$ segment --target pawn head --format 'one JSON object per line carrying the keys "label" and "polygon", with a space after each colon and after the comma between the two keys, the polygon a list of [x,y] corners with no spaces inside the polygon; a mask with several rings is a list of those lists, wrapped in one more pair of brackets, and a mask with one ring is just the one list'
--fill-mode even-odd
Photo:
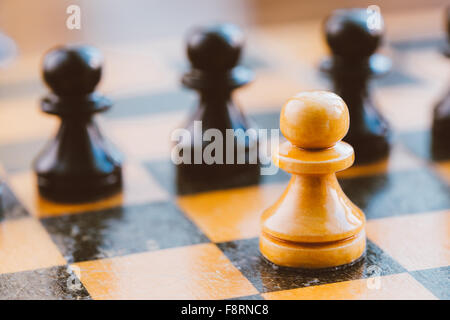
{"label": "pawn head", "polygon": [[103,58],[98,49],[88,46],[65,46],[52,49],[45,56],[43,62],[43,78],[51,90],[56,94],[66,96],[86,95],[92,93],[99,82],[101,77]]}
{"label": "pawn head", "polygon": [[211,27],[196,28],[191,31],[187,40],[187,54],[193,68],[204,71],[223,72],[227,71],[236,66],[239,60],[244,41],[244,36],[242,32],[237,26],[230,24],[222,24]]}
{"label": "pawn head", "polygon": [[284,136],[294,145],[303,149],[322,149],[332,147],[347,134],[349,127],[349,112],[346,104],[339,96],[331,92],[323,91],[307,91],[299,93],[288,100],[283,107],[280,116],[280,129]]}
{"label": "pawn head", "polygon": [[342,9],[334,11],[327,19],[324,26],[326,39],[329,46],[333,54],[345,58],[351,58],[359,59],[366,58],[373,54],[379,46],[383,36],[384,30],[384,26],[383,19],[380,13],[375,10],[361,9],[357,8],[355,9]]}

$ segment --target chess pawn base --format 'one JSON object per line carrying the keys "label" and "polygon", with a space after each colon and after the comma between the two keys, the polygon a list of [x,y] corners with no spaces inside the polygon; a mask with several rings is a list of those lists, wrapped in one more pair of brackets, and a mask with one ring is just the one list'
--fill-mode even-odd
{"label": "chess pawn base", "polygon": [[260,239],[260,249],[264,256],[270,261],[281,266],[308,269],[318,269],[345,266],[358,260],[364,253],[366,243],[364,230],[349,239],[324,244],[316,243],[309,244],[291,243],[279,240],[263,234]]}
{"label": "chess pawn base", "polygon": [[41,196],[50,200],[58,202],[80,202],[93,201],[116,193],[121,190],[122,182],[121,160],[116,151],[102,137],[95,123],[86,119],[77,121],[73,119],[63,120],[60,128],[55,138],[47,145],[34,162],[34,168],[37,175],[38,189]]}
{"label": "chess pawn base", "polygon": [[[204,191],[240,187],[257,184],[260,179],[260,164],[257,155],[257,140],[252,142],[253,148],[246,146],[240,150],[234,147],[234,160],[233,164],[215,164],[208,164],[204,162],[197,164],[194,163],[195,157],[191,156],[190,163],[181,163],[176,166],[176,189],[178,195]],[[240,152],[244,152],[243,156],[245,163],[238,163],[237,159]],[[190,147],[182,149],[185,151],[192,150],[191,154],[193,154],[195,148],[192,144]],[[222,154],[226,157],[227,150],[226,144]],[[250,162],[251,155],[256,157],[256,161]],[[202,155],[205,148],[205,144],[202,148]]]}
{"label": "chess pawn base", "polygon": [[77,203],[95,201],[121,192],[122,178],[120,170],[116,170],[116,172],[100,177],[95,177],[95,182],[87,185],[81,179],[74,177],[66,177],[55,181],[55,179],[49,178],[45,175],[37,175],[39,193],[42,197],[55,202],[68,203]]}
{"label": "chess pawn base", "polygon": [[335,175],[330,174],[326,175],[294,175],[283,195],[274,206],[268,209],[263,215],[263,230],[260,240],[261,253],[269,260],[278,265],[289,267],[308,268],[324,268],[340,266],[351,263],[361,257],[364,252],[365,244],[364,217],[362,213],[346,196],[341,189]]}

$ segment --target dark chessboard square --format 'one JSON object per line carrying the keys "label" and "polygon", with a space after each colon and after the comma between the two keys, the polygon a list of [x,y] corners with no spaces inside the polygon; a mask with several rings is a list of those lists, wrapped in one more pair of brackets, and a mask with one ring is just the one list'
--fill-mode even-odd
{"label": "dark chessboard square", "polygon": [[187,90],[178,89],[178,90],[150,93],[150,94],[121,97],[114,99],[114,107],[105,114],[105,117],[113,119],[119,118],[121,119],[129,117],[137,117],[145,115],[149,115],[159,113],[175,112],[181,110],[185,110],[192,106],[195,100],[195,95]]}
{"label": "dark chessboard square", "polygon": [[8,219],[12,219],[24,217],[29,215],[28,212],[18,200],[10,189],[4,181],[3,183],[0,177],[0,221]]}
{"label": "dark chessboard square", "polygon": [[87,291],[72,269],[67,266],[59,266],[46,269],[40,269],[36,270],[5,274],[0,274],[0,300],[6,300],[74,300],[72,299],[82,300],[91,299]]}
{"label": "dark chessboard square", "polygon": [[260,176],[254,177],[253,172],[249,172],[249,175],[244,174],[228,180],[220,180],[213,176],[207,181],[194,181],[190,184],[187,184],[186,181],[178,182],[176,176],[176,166],[168,159],[163,160],[155,160],[147,162],[145,166],[152,176],[156,179],[160,186],[164,188],[170,195],[186,195],[217,190],[224,190],[254,185],[260,182],[265,183],[284,181],[287,179],[279,169],[278,175],[270,176]]}
{"label": "dark chessboard square", "polygon": [[385,76],[375,80],[376,85],[379,87],[387,87],[399,85],[408,86],[421,85],[423,82],[423,80],[408,73],[396,67]]}
{"label": "dark chessboard square", "polygon": [[424,131],[417,131],[405,132],[399,135],[400,139],[405,146],[415,154],[420,157],[428,160],[437,161],[441,161],[450,160],[450,149],[446,148],[441,148],[436,144],[435,149],[433,146],[431,137],[431,133],[428,129]]}
{"label": "dark chessboard square", "polygon": [[[262,129],[279,129],[280,123],[279,124],[280,119],[279,110],[273,112],[258,113],[254,114],[250,114],[249,116],[256,125],[257,128]],[[281,136],[281,131],[280,134]]]}
{"label": "dark chessboard square", "polygon": [[402,51],[413,50],[418,50],[429,49],[434,50],[441,47],[445,42],[445,37],[425,37],[427,38],[414,39],[400,40],[392,41],[391,46],[396,50]]}
{"label": "dark chessboard square", "polygon": [[381,276],[404,272],[407,271],[397,263],[372,242],[368,240],[365,257],[354,265],[340,270],[327,270],[323,271],[306,270],[302,270],[280,267],[273,264],[266,260],[259,252],[258,239],[254,238],[217,244],[238,270],[239,269],[243,274],[261,293],[292,289],[330,283],[367,278],[373,276]]}
{"label": "dark chessboard square", "polygon": [[108,210],[83,213],[43,219],[41,221],[64,256],[69,263],[105,258],[129,254],[163,249],[207,242],[208,240],[172,203],[164,202],[113,208]]}
{"label": "dark chessboard square", "polygon": [[410,272],[415,279],[419,281],[422,285],[432,292],[434,295],[440,299],[450,300],[450,267],[446,266],[446,267],[437,268],[433,269],[421,270]]}
{"label": "dark chessboard square", "polygon": [[446,184],[436,177],[436,175],[426,168],[392,172],[384,174],[346,179],[341,179],[340,183],[347,196],[358,206],[362,209],[368,219],[380,218],[406,214],[421,213],[442,210],[450,207],[449,188]]}
{"label": "dark chessboard square", "polygon": [[162,159],[160,160],[155,160],[145,163],[145,167],[156,180],[162,188],[172,195],[176,194],[175,173],[175,165],[168,159]]}
{"label": "dark chessboard square", "polygon": [[242,65],[256,71],[256,70],[268,68],[271,65],[268,61],[263,58],[259,56],[250,54],[251,55],[245,55],[242,59]]}

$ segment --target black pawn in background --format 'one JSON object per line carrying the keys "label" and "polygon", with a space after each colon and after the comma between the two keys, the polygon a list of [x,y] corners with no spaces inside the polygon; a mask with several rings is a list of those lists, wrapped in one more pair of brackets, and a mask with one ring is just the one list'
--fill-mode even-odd
{"label": "black pawn in background", "polygon": [[390,60],[384,57],[374,54],[382,40],[384,29],[381,15],[377,25],[371,26],[368,22],[369,16],[366,9],[342,9],[334,11],[326,20],[324,26],[326,39],[332,54],[331,58],[322,64],[321,69],[328,73],[333,83],[333,91],[344,99],[349,109],[351,125],[348,133],[344,140],[351,144],[355,150],[355,164],[363,164],[380,160],[388,156],[390,148],[390,130],[387,122],[375,107],[370,94],[369,81],[371,77],[386,73],[390,67]]}
{"label": "black pawn in background", "polygon": [[61,125],[56,135],[45,147],[35,160],[34,169],[37,175],[39,192],[44,197],[57,202],[82,202],[96,200],[120,191],[122,183],[121,158],[117,152],[103,137],[93,118],[93,114],[105,111],[111,107],[110,100],[93,91],[101,79],[103,57],[96,48],[85,46],[66,46],[53,49],[45,55],[43,63],[43,78],[52,92],[45,96],[41,102],[41,109],[46,113],[55,115],[61,118]]}
{"label": "black pawn in background", "polygon": [[[432,156],[438,160],[450,157],[450,89],[445,96],[437,103],[434,109],[433,115],[432,134]],[[444,48],[444,54],[448,57],[450,57],[450,6],[446,10],[447,45]]]}
{"label": "black pawn in background", "polygon": [[[237,147],[238,141],[234,138],[234,164],[226,164],[226,151],[231,152],[226,143],[226,129],[241,129],[245,131],[252,126],[239,108],[232,102],[232,91],[248,83],[252,78],[252,73],[244,67],[238,65],[245,37],[239,28],[231,24],[222,24],[217,26],[195,28],[190,33],[187,40],[187,53],[192,69],[182,77],[183,85],[197,91],[199,96],[199,103],[195,111],[189,119],[185,127],[194,138],[194,121],[202,121],[202,134],[207,130],[212,128],[217,129],[222,133],[224,142],[223,157],[224,164],[208,164],[203,161],[199,164],[194,164],[194,141],[185,141],[183,150],[191,150],[191,164],[184,163],[176,165],[176,186],[179,194],[258,183],[260,173],[258,161],[254,164],[249,163],[249,157],[250,149],[257,148],[257,138],[246,139],[244,148],[246,164],[237,164],[238,151]],[[210,142],[201,142],[202,152]]]}

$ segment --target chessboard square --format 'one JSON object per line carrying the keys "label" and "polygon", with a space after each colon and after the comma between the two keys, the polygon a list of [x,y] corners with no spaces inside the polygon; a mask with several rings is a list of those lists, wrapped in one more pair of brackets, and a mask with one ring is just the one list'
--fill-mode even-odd
{"label": "chessboard square", "polygon": [[123,188],[124,204],[133,204],[169,200],[169,194],[164,189],[160,187],[156,180],[152,177],[142,165],[128,161],[123,165],[124,184]]}
{"label": "chessboard square", "polygon": [[169,159],[163,158],[165,159],[157,159],[144,163],[147,170],[155,179],[162,188],[171,195],[175,195],[177,193],[176,186],[175,170],[175,166]]}
{"label": "chessboard square", "polygon": [[424,159],[435,161],[441,161],[450,160],[450,151],[445,149],[438,149],[433,151],[432,143],[431,130],[417,130],[415,131],[407,131],[400,134],[400,138],[405,146],[415,154],[415,155]]}
{"label": "chessboard square", "polygon": [[[257,33],[253,36],[260,36],[264,47],[265,54],[270,54],[272,60],[284,63],[286,67],[291,69],[298,78],[304,79],[308,76],[304,74],[309,69],[314,70],[319,58],[323,57],[327,54],[327,50],[322,35],[321,21],[316,19],[310,20],[299,23],[293,23],[271,24],[264,27],[264,32]],[[293,41],[300,33],[302,36],[302,41]],[[292,70],[294,66],[303,71],[296,74],[296,69]]]}
{"label": "chessboard square", "polygon": [[340,183],[346,195],[359,207],[364,211],[367,219],[371,219],[413,214],[428,212],[450,208],[449,186],[436,177],[435,173],[424,166],[421,168],[389,172],[382,174],[371,176],[346,179],[341,179]]}
{"label": "chessboard square", "polygon": [[[400,68],[394,64],[393,69],[389,71],[386,75],[376,80],[376,85],[378,89],[379,87],[382,93],[382,88],[386,88],[388,90],[395,86],[415,86],[419,85],[419,86],[424,84],[424,79],[419,78]],[[399,116],[399,114],[395,112],[389,115],[393,117]],[[398,121],[402,121],[399,118]],[[396,120],[394,117],[394,121]]]}
{"label": "chessboard square", "polygon": [[66,266],[59,266],[55,267],[5,274],[0,274],[0,300],[85,300],[90,298],[88,293],[74,272]]}
{"label": "chessboard square", "polygon": [[45,230],[39,222],[31,217],[18,219],[6,220],[0,223],[0,274],[16,272],[67,264],[65,260]]}
{"label": "chessboard square", "polygon": [[121,151],[131,158],[141,161],[149,160],[157,158],[170,158],[171,148],[176,143],[171,141],[171,135],[174,130],[178,128],[182,128],[184,122],[187,116],[187,110],[144,116],[134,118],[130,117],[122,119],[105,122],[104,126],[105,130]]}
{"label": "chessboard square", "polygon": [[18,200],[12,192],[8,186],[5,181],[1,181],[2,177],[0,175],[0,222],[4,220],[11,219],[21,218],[29,216],[28,212]]}
{"label": "chessboard square", "polygon": [[[121,94],[129,94],[138,92],[163,91],[176,86],[179,82],[179,75],[165,63],[163,54],[160,51],[158,45],[160,41],[156,38],[151,41],[141,41],[134,43],[128,43],[125,45],[121,42],[110,43],[106,45],[102,45],[102,53],[106,56],[104,70],[108,70],[108,76],[102,76],[101,89],[116,102],[114,95]],[[119,107],[115,103],[112,109]]]}
{"label": "chessboard square", "polygon": [[[0,122],[0,145],[13,145],[26,143],[27,141],[39,139],[44,140],[46,139],[56,132],[59,121],[56,117],[41,112],[38,100],[20,95],[20,97],[7,98],[3,97]],[[2,87],[2,92],[6,88]],[[20,119],[20,125],[17,124]]]}
{"label": "chessboard square", "polygon": [[[194,184],[179,184],[176,175],[176,165],[172,163],[169,159],[156,159],[151,161],[146,162],[145,165],[148,171],[158,182],[160,186],[170,194],[174,196],[182,196],[198,194],[215,191],[236,189],[256,185],[256,178],[251,173],[248,175],[242,175],[237,179],[224,180],[198,181]],[[282,180],[278,174],[277,175],[267,176],[260,176],[260,184],[272,183],[282,181],[286,181],[285,176],[281,176]],[[278,173],[282,173],[282,171],[278,169]]]}
{"label": "chessboard square", "polygon": [[126,162],[123,167],[123,192],[94,202],[75,204],[71,204],[55,203],[40,196],[37,189],[36,175],[30,171],[18,173],[11,175],[11,185],[18,197],[33,215],[41,218],[62,215],[80,213],[88,211],[96,211],[115,207],[167,200],[169,196],[158,184],[144,168],[139,165],[132,162]]}
{"label": "chessboard square", "polygon": [[445,267],[432,269],[423,270],[419,270],[411,272],[411,275],[425,287],[429,290],[436,296],[441,299],[446,300],[450,300],[450,266]]}
{"label": "chessboard square", "polygon": [[442,176],[445,181],[450,185],[450,161],[444,161],[446,162],[436,163],[434,166],[439,175]]}
{"label": "chessboard square", "polygon": [[404,85],[384,86],[378,90],[373,91],[374,95],[374,99],[377,103],[377,106],[382,114],[386,117],[395,132],[423,130],[428,127],[432,120],[432,109],[435,97],[440,95],[439,90],[436,90],[436,86],[429,83],[420,83],[418,78],[417,83],[412,85]]}
{"label": "chessboard square", "polygon": [[[263,129],[267,130],[271,129],[275,129],[279,130],[280,122],[280,116],[279,109],[274,110],[276,111],[268,112],[262,112],[249,114],[249,118],[253,121],[258,129]],[[282,136],[282,132],[278,131],[280,136]],[[272,138],[269,135],[268,138]],[[267,133],[270,134],[270,132]]]}
{"label": "chessboard square", "polygon": [[303,270],[290,268],[280,267],[271,263],[261,255],[259,250],[258,239],[255,238],[218,244],[219,247],[241,273],[257,288],[259,292],[268,292],[293,289],[329,283],[360,279],[376,276],[380,276],[405,272],[406,270],[397,263],[370,241],[368,241],[365,256],[362,260],[350,266],[336,270]]}
{"label": "chessboard square", "polygon": [[260,217],[262,212],[276,201],[284,189],[284,185],[264,185],[241,188],[209,192],[198,194],[177,197],[177,204],[190,219],[214,242],[223,242],[254,237],[259,234]]}
{"label": "chessboard square", "polygon": [[347,169],[337,173],[337,178],[351,178],[384,174],[389,172],[413,169],[418,168],[424,164],[416,157],[404,146],[396,138],[391,147],[390,155],[385,159],[373,163],[361,165],[354,165]]}
{"label": "chessboard square", "polygon": [[189,245],[208,242],[207,238],[170,202],[156,202],[154,203],[112,208],[107,210],[87,212],[80,214],[46,218],[41,220],[46,229],[69,263],[117,256],[135,253]]}
{"label": "chessboard square", "polygon": [[80,268],[82,282],[94,299],[224,299],[239,296],[253,295],[259,293],[230,262],[214,244],[200,244],[198,245],[190,246],[137,254],[109,259],[83,262],[75,265]]}
{"label": "chessboard square", "polygon": [[340,282],[302,288],[290,290],[266,293],[262,295],[265,299],[284,300],[360,300],[364,299],[373,300],[413,300],[424,299],[429,300],[437,298],[407,273],[398,274],[380,277],[347,281]]}
{"label": "chessboard square", "polygon": [[380,219],[376,220],[368,221],[366,230],[368,238],[376,244],[409,271],[421,269],[436,268],[450,265],[450,252],[448,249],[450,246],[449,230],[450,220],[450,210],[444,211]]}
{"label": "chessboard square", "polygon": [[3,165],[8,173],[20,172],[23,171],[30,170],[33,161],[46,144],[46,140],[41,138],[34,138],[29,140],[21,142],[6,144],[0,146],[0,161]]}
{"label": "chessboard square", "polygon": [[[286,99],[296,94],[300,89],[298,81],[289,75],[284,74],[275,69],[267,69],[263,70],[258,70],[255,76],[257,80],[251,83],[241,90],[237,90],[235,94],[235,101],[246,113],[262,111],[262,110],[273,109],[277,110],[277,118],[279,118],[279,111]],[[260,94],[264,91],[264,95]]]}
{"label": "chessboard square", "polygon": [[163,113],[179,112],[188,109],[193,103],[196,98],[194,93],[188,90],[176,89],[178,90],[157,91],[138,93],[134,92],[126,95],[121,95],[114,98],[114,107],[102,116],[108,120],[108,121],[123,120],[129,119],[130,120],[144,116],[155,115]]}

